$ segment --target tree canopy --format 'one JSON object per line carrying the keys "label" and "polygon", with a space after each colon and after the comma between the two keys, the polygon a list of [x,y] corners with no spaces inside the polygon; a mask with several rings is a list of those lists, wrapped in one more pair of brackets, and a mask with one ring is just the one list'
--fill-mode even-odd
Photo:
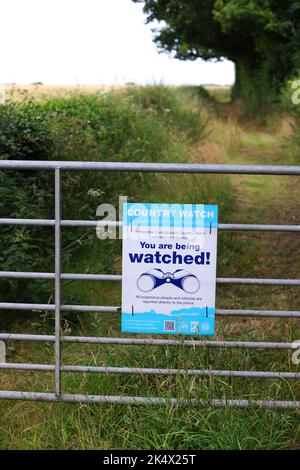
{"label": "tree canopy", "polygon": [[173,52],[177,58],[184,60],[193,60],[199,58],[206,60],[228,58],[236,64],[236,76],[235,95],[243,97],[246,101],[252,101],[253,106],[260,106],[268,100],[274,100],[286,79],[296,74],[300,66],[300,1],[294,0],[285,1],[271,0],[132,0],[144,4],[144,10],[147,15],[147,22],[159,21],[155,37],[156,43],[161,50]]}

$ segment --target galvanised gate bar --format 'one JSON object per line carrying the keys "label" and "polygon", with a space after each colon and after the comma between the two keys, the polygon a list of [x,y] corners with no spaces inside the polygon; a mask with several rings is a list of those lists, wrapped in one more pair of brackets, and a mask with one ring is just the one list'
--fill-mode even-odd
{"label": "galvanised gate bar", "polygon": [[[151,397],[113,396],[64,394],[61,389],[61,372],[85,372],[119,374],[165,375],[181,375],[211,377],[234,377],[300,380],[300,372],[208,370],[164,369],[61,365],[61,343],[76,343],[133,345],[174,346],[182,345],[194,348],[231,348],[285,350],[296,350],[299,344],[287,342],[265,342],[155,339],[66,336],[61,336],[61,311],[84,312],[121,312],[120,306],[103,306],[61,305],[61,280],[121,281],[121,275],[90,274],[65,274],[61,272],[61,227],[95,227],[103,225],[121,226],[121,222],[104,222],[85,220],[63,220],[61,212],[61,174],[63,170],[76,170],[132,172],[218,174],[259,175],[287,175],[300,176],[300,166],[190,164],[101,162],[57,161],[23,161],[1,160],[0,170],[53,170],[55,178],[55,219],[26,219],[0,218],[0,225],[30,225],[55,227],[55,273],[35,272],[10,272],[0,271],[0,278],[47,279],[55,281],[55,304],[0,303],[0,310],[42,310],[55,312],[55,335],[41,335],[0,333],[0,341],[36,341],[53,343],[55,348],[55,364],[31,364],[1,363],[0,370],[10,370],[49,371],[55,373],[55,389],[52,393],[40,392],[0,391],[0,399],[64,402],[150,404],[175,403],[181,405],[203,405],[239,407],[255,406],[273,408],[295,409],[300,408],[300,401],[244,400],[233,400],[215,399],[207,401],[198,399],[184,400]],[[216,315],[223,317],[228,316],[233,317],[300,318],[300,311],[225,310],[216,308]],[[218,224],[218,230],[248,231],[300,232],[300,225],[260,225],[238,224]],[[293,280],[281,279],[257,279],[217,278],[217,284],[231,284],[281,286],[300,286],[300,279]]]}

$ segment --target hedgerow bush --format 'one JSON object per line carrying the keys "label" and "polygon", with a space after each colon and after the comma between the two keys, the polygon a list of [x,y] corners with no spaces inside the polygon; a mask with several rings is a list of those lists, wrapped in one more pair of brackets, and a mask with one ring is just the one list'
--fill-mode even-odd
{"label": "hedgerow bush", "polygon": [[[75,93],[65,97],[50,97],[42,102],[25,95],[20,102],[9,102],[0,108],[0,159],[37,160],[129,161],[151,162],[160,161],[186,161],[188,157],[188,144],[202,138],[206,124],[201,102],[191,98],[184,91],[159,87],[134,88],[125,91],[103,94],[96,93],[89,95]],[[102,202],[116,203],[120,194],[135,198],[151,190],[151,178],[145,179],[140,173],[84,172],[63,172],[63,217],[69,219],[94,219],[96,208]],[[2,171],[0,177],[0,217],[35,218],[54,218],[54,176],[52,171]],[[53,271],[54,266],[53,243],[53,229],[16,226],[2,226],[0,238],[2,249],[0,255],[1,269],[7,271]],[[2,301],[21,301],[47,302],[52,296],[51,283],[37,280],[28,285],[28,281],[0,279],[0,292]],[[93,242],[92,237],[81,229],[69,230],[65,229],[63,239],[63,269],[69,270],[72,255],[76,249],[82,250]],[[107,242],[99,257],[104,267],[116,255],[114,242]]]}

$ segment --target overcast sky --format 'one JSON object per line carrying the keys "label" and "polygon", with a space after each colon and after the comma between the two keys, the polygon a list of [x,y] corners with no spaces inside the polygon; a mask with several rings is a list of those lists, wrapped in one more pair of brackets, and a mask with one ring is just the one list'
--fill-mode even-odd
{"label": "overcast sky", "polygon": [[234,68],[232,62],[207,63],[200,60],[193,62],[183,62],[170,58],[165,54],[158,54],[156,47],[152,40],[151,25],[145,25],[145,16],[142,11],[142,5],[134,3],[130,0],[0,0],[0,83],[12,83],[25,84],[40,81],[46,84],[115,84],[129,82],[144,84],[162,83],[167,84],[202,84],[206,83],[231,84],[234,79]]}

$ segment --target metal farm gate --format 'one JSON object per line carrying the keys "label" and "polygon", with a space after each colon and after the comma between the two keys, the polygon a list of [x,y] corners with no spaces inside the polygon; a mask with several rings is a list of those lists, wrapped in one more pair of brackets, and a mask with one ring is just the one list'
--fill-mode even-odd
{"label": "metal farm gate", "polygon": [[[281,350],[295,350],[300,346],[295,343],[285,342],[259,342],[196,340],[181,340],[161,339],[66,336],[61,336],[61,311],[82,312],[120,312],[120,306],[61,305],[61,280],[121,281],[121,275],[71,274],[61,273],[61,227],[99,227],[100,221],[80,220],[63,220],[61,212],[61,175],[63,170],[86,171],[134,172],[215,174],[262,175],[289,175],[300,176],[300,167],[296,166],[187,164],[155,163],[123,163],[64,161],[17,161],[1,160],[0,170],[47,170],[55,172],[55,219],[22,219],[4,218],[0,219],[0,225],[41,226],[52,226],[55,231],[55,273],[27,272],[0,272],[0,278],[47,279],[55,281],[55,304],[0,303],[0,310],[38,310],[55,312],[55,335],[39,335],[16,333],[0,333],[0,341],[36,341],[53,343],[55,350],[55,365],[34,364],[0,363],[0,370],[52,371],[55,375],[55,389],[52,393],[40,392],[0,391],[0,399],[60,402],[75,402],[149,404],[176,403],[182,405],[198,404],[203,405],[240,407],[255,406],[273,408],[300,408],[300,401],[229,400],[215,399],[207,401],[195,399],[187,400],[125,396],[113,396],[64,394],[61,388],[61,372],[92,372],[100,373],[169,375],[186,374],[190,376],[235,377],[277,379],[300,379],[300,372],[253,371],[204,370],[160,369],[63,365],[61,359],[61,343],[80,343],[99,344],[174,346],[181,345],[196,348],[239,348]],[[300,311],[225,310],[216,308],[216,315],[233,317],[300,318]],[[271,225],[219,224],[217,229],[231,231],[255,231],[300,232],[300,225]],[[300,286],[300,280],[217,278],[217,284],[239,284],[277,286]],[[111,222],[119,226],[121,222]]]}

